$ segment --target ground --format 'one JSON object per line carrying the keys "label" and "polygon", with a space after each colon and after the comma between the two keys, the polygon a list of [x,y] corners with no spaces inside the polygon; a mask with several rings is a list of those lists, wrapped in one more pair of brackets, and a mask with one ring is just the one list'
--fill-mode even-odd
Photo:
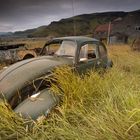
{"label": "ground", "polygon": [[99,72],[91,71],[88,74],[81,78],[76,74],[70,72],[69,68],[58,69],[55,74],[57,79],[59,83],[59,87],[65,92],[61,93],[61,90],[55,85],[52,86],[52,90],[56,92],[56,93],[64,94],[63,102],[62,105],[57,107],[50,115],[47,119],[38,121],[40,122],[34,122],[30,120],[24,120],[20,117],[13,113],[10,108],[1,103],[0,108],[0,139],[44,139],[42,140],[51,139],[59,139],[96,140],[139,140],[140,138],[140,83],[140,52],[132,51],[128,45],[116,45],[108,47],[110,57],[111,57],[114,63],[114,67],[108,70],[103,74]]}

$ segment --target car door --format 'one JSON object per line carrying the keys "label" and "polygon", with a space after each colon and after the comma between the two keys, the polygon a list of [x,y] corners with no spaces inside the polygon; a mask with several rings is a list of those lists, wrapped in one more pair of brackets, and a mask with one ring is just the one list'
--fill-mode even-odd
{"label": "car door", "polygon": [[87,71],[92,69],[95,68],[100,67],[99,64],[100,66],[99,59],[100,61],[99,56],[99,48],[98,48],[99,46],[94,42],[88,42],[81,46],[79,54],[78,62],[76,67],[77,71],[81,74],[82,73],[88,72]]}

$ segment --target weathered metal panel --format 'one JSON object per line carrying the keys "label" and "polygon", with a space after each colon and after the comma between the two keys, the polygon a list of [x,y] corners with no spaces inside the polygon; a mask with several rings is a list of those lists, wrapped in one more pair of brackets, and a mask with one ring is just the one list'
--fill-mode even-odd
{"label": "weathered metal panel", "polygon": [[8,46],[4,45],[6,46],[0,46],[0,63],[7,63],[9,64],[17,62],[21,60],[23,60],[26,55],[29,55],[33,57],[36,57],[37,55],[35,51],[36,50],[30,49],[25,48],[27,47],[21,46],[21,48],[19,43],[19,46],[12,45]]}

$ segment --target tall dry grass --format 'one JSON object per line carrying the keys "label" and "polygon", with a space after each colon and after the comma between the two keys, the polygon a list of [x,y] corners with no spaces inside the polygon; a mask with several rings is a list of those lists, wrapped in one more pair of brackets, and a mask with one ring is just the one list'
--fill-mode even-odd
{"label": "tall dry grass", "polygon": [[108,46],[110,58],[111,57],[114,63],[114,68],[107,70],[103,75],[99,72],[91,71],[83,77],[78,76],[78,74],[74,74],[69,68],[57,69],[55,73],[55,76],[57,80],[58,86],[54,85],[52,86],[52,90],[57,94],[61,94],[63,98],[63,102],[50,115],[47,119],[37,123],[34,122],[33,128],[28,125],[27,119],[26,121],[14,114],[11,109],[7,109],[3,103],[1,103],[0,108],[0,131],[0,139],[8,139],[10,135],[10,139],[52,139],[62,139],[97,140],[140,140],[140,86],[140,54],[136,52],[131,51],[128,46]]}

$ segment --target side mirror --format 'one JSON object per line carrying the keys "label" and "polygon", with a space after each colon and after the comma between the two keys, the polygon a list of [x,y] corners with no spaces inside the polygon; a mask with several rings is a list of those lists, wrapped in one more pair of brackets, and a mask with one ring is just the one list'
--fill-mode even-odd
{"label": "side mirror", "polygon": [[86,58],[80,58],[80,62],[85,63],[89,60]]}

